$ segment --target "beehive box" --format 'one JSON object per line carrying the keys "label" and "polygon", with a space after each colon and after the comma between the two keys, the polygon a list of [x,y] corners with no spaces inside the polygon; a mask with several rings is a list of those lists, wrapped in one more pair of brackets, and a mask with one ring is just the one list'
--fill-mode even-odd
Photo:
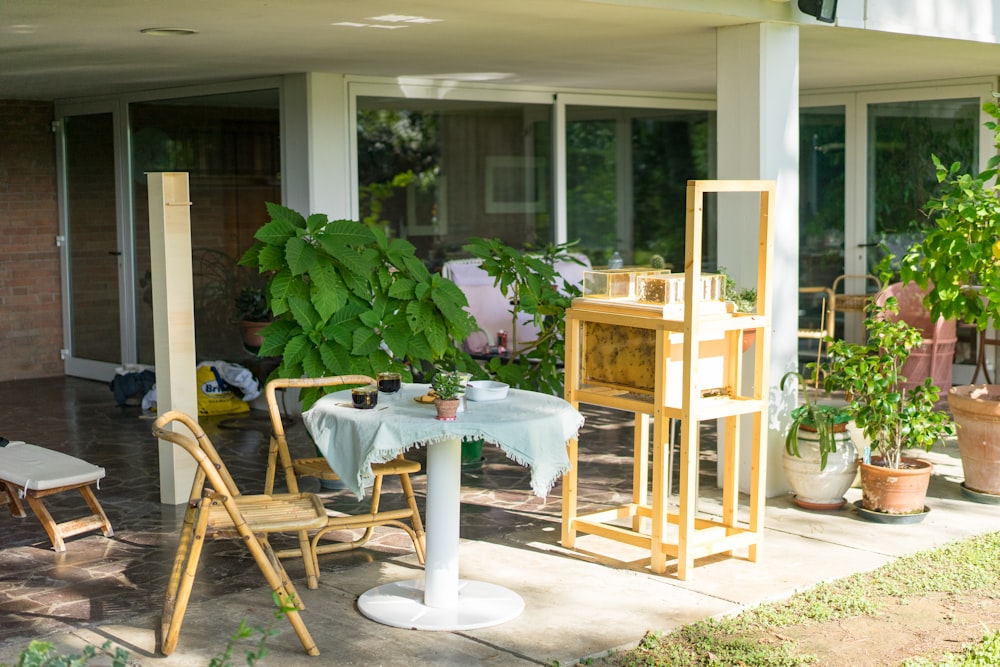
{"label": "beehive box", "polygon": [[[685,292],[685,276],[681,274],[660,274],[649,273],[635,276],[634,296],[637,302],[645,304],[665,305],[683,303]],[[725,276],[718,274],[702,274],[700,278],[700,286],[695,291],[695,297],[703,301],[721,301],[724,296]]]}
{"label": "beehive box", "polygon": [[587,298],[613,300],[627,300],[635,298],[635,287],[637,277],[647,275],[669,275],[671,271],[665,270],[637,269],[629,269],[584,270],[583,287],[583,296]]}
{"label": "beehive box", "polygon": [[[593,322],[583,322],[581,377],[583,384],[604,386],[652,396],[655,389],[656,358],[655,357],[657,330]],[[720,334],[714,337],[702,339],[699,346],[699,376],[696,382],[697,392],[702,395],[711,393],[725,395],[731,394],[730,389],[724,386],[724,358],[726,347],[724,337]],[[682,395],[684,339],[683,333],[665,333],[667,339],[665,405],[680,407]]]}

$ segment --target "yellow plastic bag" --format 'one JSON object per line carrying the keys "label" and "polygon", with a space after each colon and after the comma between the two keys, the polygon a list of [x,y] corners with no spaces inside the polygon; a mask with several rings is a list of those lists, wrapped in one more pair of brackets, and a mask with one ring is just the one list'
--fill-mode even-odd
{"label": "yellow plastic bag", "polygon": [[198,413],[203,416],[244,413],[250,411],[250,406],[234,393],[228,384],[221,377],[213,366],[203,365],[197,368],[198,396]]}

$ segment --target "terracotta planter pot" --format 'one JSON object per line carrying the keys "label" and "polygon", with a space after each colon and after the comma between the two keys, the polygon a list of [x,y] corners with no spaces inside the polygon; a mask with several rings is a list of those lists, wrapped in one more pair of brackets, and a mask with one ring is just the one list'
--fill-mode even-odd
{"label": "terracotta planter pot", "polygon": [[820,469],[821,457],[817,432],[800,425],[797,437],[800,456],[793,456],[783,452],[783,469],[794,494],[793,501],[800,507],[817,510],[834,510],[840,508],[845,502],[843,495],[851,486],[857,474],[858,466],[858,452],[844,424],[834,431],[838,450],[829,454],[825,468]]}
{"label": "terracotta planter pot", "polygon": [[860,463],[862,496],[862,505],[865,510],[890,514],[913,514],[922,513],[925,508],[924,503],[933,467],[931,463],[918,459],[902,458],[900,469],[892,469],[881,466],[881,457],[872,457],[872,464]]}
{"label": "terracotta planter pot", "polygon": [[1000,495],[1000,385],[960,385],[952,388],[948,395],[949,408],[958,427],[957,438],[965,479],[965,487],[977,493]]}
{"label": "terracotta planter pot", "polygon": [[263,339],[260,333],[262,329],[268,326],[271,322],[240,321],[240,326],[244,345],[249,348],[258,349],[263,345]]}
{"label": "terracotta planter pot", "polygon": [[437,414],[436,419],[441,420],[450,421],[456,420],[457,411],[460,403],[459,399],[443,400],[439,398],[435,398],[434,403],[437,410]]}

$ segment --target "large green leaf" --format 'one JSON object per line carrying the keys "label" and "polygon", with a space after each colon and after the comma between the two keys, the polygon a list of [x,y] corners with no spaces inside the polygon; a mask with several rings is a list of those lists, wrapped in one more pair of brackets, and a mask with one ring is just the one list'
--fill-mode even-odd
{"label": "large green leaf", "polygon": [[266,334],[262,334],[263,338],[263,343],[259,351],[260,356],[281,356],[288,341],[295,332],[299,332],[300,328],[292,320],[280,319],[270,324],[266,329]]}
{"label": "large green leaf", "polygon": [[299,334],[292,337],[284,348],[283,357],[286,363],[297,364],[301,363],[309,350],[313,348],[313,344],[305,334]]}
{"label": "large green leaf", "polygon": [[350,368],[351,358],[349,348],[337,343],[328,341],[321,344],[318,348],[320,355],[326,370],[325,375],[338,375],[347,374]]}
{"label": "large green leaf", "polygon": [[380,338],[370,329],[366,327],[358,327],[353,333],[352,355],[366,357],[379,348]]}
{"label": "large green leaf", "polygon": [[347,301],[347,289],[335,268],[325,264],[320,264],[308,273],[311,281],[310,297],[317,312],[323,321],[329,319],[333,314],[346,305]]}
{"label": "large green leaf", "polygon": [[310,271],[316,264],[317,258],[315,249],[305,238],[290,238],[285,245],[285,259],[289,269],[293,275],[301,275]]}

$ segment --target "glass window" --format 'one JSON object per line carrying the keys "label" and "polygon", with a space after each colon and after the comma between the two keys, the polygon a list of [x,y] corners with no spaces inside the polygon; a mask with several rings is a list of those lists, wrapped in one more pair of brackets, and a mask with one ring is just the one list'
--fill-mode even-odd
{"label": "glass window", "polygon": [[463,255],[462,247],[469,237],[496,237],[517,248],[549,243],[554,237],[551,213],[551,107],[544,105],[358,97],[357,104],[359,207],[361,220],[380,224],[391,237],[407,238],[432,269],[437,269],[448,259]]}
{"label": "glass window", "polygon": [[[567,108],[567,239],[580,241],[580,247],[595,266],[607,264],[609,256],[617,249],[627,264],[646,265],[652,255],[657,254],[676,269],[684,267],[686,187],[688,180],[709,178],[709,156],[714,149],[709,142],[710,115],[708,111],[644,111],[587,107]],[[710,228],[706,232],[706,259],[714,257],[714,232]]]}
{"label": "glass window", "polygon": [[268,219],[266,202],[281,202],[279,114],[279,92],[275,89],[136,103],[130,105],[133,187],[135,208],[137,321],[139,360],[143,363],[154,363],[148,220],[148,195],[144,172],[169,171],[189,171],[197,356],[201,359],[235,359],[246,355],[239,332],[235,300],[243,288],[260,280],[255,271],[235,265],[238,259],[253,243],[253,235]]}
{"label": "glass window", "polygon": [[[845,110],[843,106],[803,108],[800,113],[799,216],[800,253],[799,258],[799,285],[805,287],[831,287],[837,277],[845,272]],[[824,314],[827,305],[822,294],[800,294],[800,328],[819,329],[825,327]],[[842,330],[842,322],[837,325]]]}
{"label": "glass window", "polygon": [[[873,104],[868,106],[868,243],[884,242],[892,253],[898,256],[914,241],[920,238],[926,219],[921,207],[937,192],[937,180],[930,154],[936,154],[946,165],[958,160],[975,172],[978,161],[978,130],[980,100],[971,99],[929,100]],[[880,252],[868,252],[869,269],[880,260]]]}

